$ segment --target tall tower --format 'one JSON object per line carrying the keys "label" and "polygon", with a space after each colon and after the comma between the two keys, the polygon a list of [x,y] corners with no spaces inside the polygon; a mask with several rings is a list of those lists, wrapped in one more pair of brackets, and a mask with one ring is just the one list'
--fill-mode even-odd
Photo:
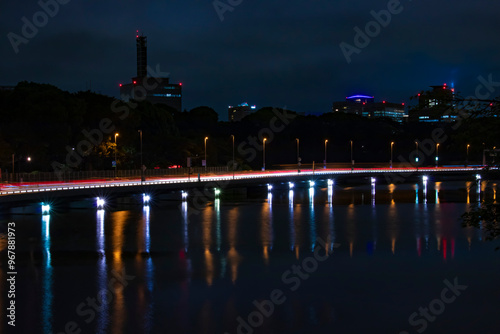
{"label": "tall tower", "polygon": [[136,36],[137,58],[137,77],[139,78],[143,78],[147,77],[147,37],[145,36],[139,36],[139,35],[138,31]]}
{"label": "tall tower", "polygon": [[180,112],[182,111],[182,83],[175,84],[169,82],[169,77],[152,77],[148,76],[147,67],[147,37],[139,34],[137,30],[136,37],[137,59],[137,76],[133,77],[131,83],[125,84],[119,84],[120,90],[120,95],[122,100],[127,101],[134,99],[140,101],[145,100],[155,104],[164,104]]}

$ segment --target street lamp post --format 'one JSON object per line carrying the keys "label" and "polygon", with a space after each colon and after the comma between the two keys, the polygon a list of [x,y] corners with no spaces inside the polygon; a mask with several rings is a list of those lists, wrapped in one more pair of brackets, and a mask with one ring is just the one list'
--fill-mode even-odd
{"label": "street lamp post", "polygon": [[115,162],[115,179],[117,176],[117,138],[119,135],[119,133],[115,133],[114,137],[115,145],[115,160],[114,158]]}
{"label": "street lamp post", "polygon": [[470,144],[467,144],[466,151],[466,162],[465,167],[468,167],[468,160],[469,152]]}
{"label": "street lamp post", "polygon": [[416,147],[416,158],[415,156],[416,169],[418,172],[419,156],[419,148],[418,141],[415,141]]}
{"label": "street lamp post", "polygon": [[207,143],[208,137],[205,137],[204,142],[205,159],[205,173],[207,173]]}
{"label": "street lamp post", "polygon": [[264,138],[263,141],[263,164],[262,171],[265,171],[265,151],[267,138]]}
{"label": "street lamp post", "polygon": [[325,140],[325,152],[324,165],[324,169],[328,168],[327,167],[327,146],[328,140]]}
{"label": "street lamp post", "polygon": [[142,130],[138,130],[138,131],[140,135],[140,162],[141,180],[142,182],[145,181],[144,171],[143,160],[143,147],[142,134]]}
{"label": "street lamp post", "polygon": [[354,167],[353,152],[353,142],[354,141],[350,140],[351,156],[351,169],[352,171]]}
{"label": "street lamp post", "polygon": [[12,182],[16,181],[14,180],[15,174],[15,155],[13,152],[12,157]]}
{"label": "street lamp post", "polygon": [[232,139],[232,156],[233,154],[232,163],[233,179],[235,178],[235,136],[233,135],[231,135]]}
{"label": "street lamp post", "polygon": [[393,166],[393,150],[394,142],[391,142],[391,147],[390,151],[391,155],[390,162],[390,167],[392,170]]}
{"label": "street lamp post", "polygon": [[438,167],[439,155],[439,145],[441,144],[437,143],[436,146],[436,156],[435,161],[436,159],[436,166],[435,164],[436,169]]}
{"label": "street lamp post", "polygon": [[300,142],[298,138],[296,138],[297,148],[297,159],[298,169],[298,173],[300,173],[300,167],[301,163],[300,162],[301,160],[299,152],[299,144]]}

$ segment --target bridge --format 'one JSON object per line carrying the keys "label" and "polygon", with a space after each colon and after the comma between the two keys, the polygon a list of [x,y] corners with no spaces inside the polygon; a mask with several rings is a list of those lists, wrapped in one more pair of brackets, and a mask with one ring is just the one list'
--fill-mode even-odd
{"label": "bridge", "polygon": [[[232,172],[219,175],[210,175],[171,177],[158,177],[144,181],[137,179],[84,180],[68,182],[33,182],[2,185],[0,192],[0,206],[14,206],[48,202],[52,199],[59,199],[94,198],[108,195],[117,196],[123,196],[154,193],[179,192],[179,200],[184,199],[195,193],[204,194],[207,198],[217,196],[221,189],[236,188],[268,184],[291,184],[303,182],[313,182],[331,179],[345,181],[395,183],[412,181],[425,176],[444,179],[473,179],[480,178],[479,174],[483,171],[483,167],[451,167],[425,168],[367,168],[349,169],[289,170],[253,172]],[[144,200],[150,200],[146,196]]]}

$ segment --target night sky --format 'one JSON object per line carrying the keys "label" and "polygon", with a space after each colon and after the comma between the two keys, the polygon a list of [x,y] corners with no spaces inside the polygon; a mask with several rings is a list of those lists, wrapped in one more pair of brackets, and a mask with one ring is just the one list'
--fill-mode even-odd
{"label": "night sky", "polygon": [[365,25],[374,19],[370,12],[386,9],[391,1],[367,0],[221,0],[220,3],[240,4],[223,13],[223,22],[214,7],[213,0],[172,0],[144,1],[122,0],[118,1],[74,0],[59,6],[59,10],[27,43],[18,45],[19,53],[15,53],[8,36],[9,32],[22,36],[23,16],[33,23],[33,17],[41,8],[36,0],[4,1],[0,4],[1,53],[0,85],[13,85],[23,80],[52,84],[71,92],[88,89],[91,81],[93,91],[118,97],[118,83],[127,83],[136,73],[135,35],[137,28],[148,37],[148,64],[171,74],[171,82],[183,82],[183,107],[187,109],[202,105],[212,106],[226,120],[226,106],[246,102],[262,107],[267,106],[284,107],[306,113],[330,112],[332,103],[355,93],[374,95],[376,99],[397,102],[409,102],[409,97],[430,86],[454,82],[457,91],[471,96],[479,83],[477,76],[492,76],[494,81],[500,81],[499,44],[496,39],[500,30],[500,2],[488,0],[403,0],[397,9],[399,13],[391,15],[391,22],[372,38],[368,46],[351,55],[351,64],[347,62],[339,45],[344,42],[354,46],[355,26],[365,30]]}

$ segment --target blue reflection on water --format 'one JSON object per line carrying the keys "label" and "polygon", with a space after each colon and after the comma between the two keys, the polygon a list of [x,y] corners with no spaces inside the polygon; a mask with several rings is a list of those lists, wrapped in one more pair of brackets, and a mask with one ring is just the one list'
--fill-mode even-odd
{"label": "blue reflection on water", "polygon": [[222,238],[221,237],[221,224],[220,205],[220,199],[216,197],[214,205],[215,206],[216,224],[216,243],[217,251],[220,251]]}
{"label": "blue reflection on water", "polygon": [[311,248],[312,252],[314,250],[316,243],[317,236],[316,225],[315,213],[314,208],[314,204],[315,188],[311,186],[309,189],[310,218],[309,222],[310,226],[310,230]]}
{"label": "blue reflection on water", "polygon": [[144,234],[144,247],[145,247],[144,251],[149,254],[150,252],[150,207],[148,206],[144,206],[143,209],[143,214],[144,228],[143,226]]}
{"label": "blue reflection on water", "polygon": [[149,255],[150,251],[150,207],[146,205],[143,209],[144,234],[143,236],[144,240],[145,250],[148,256],[145,261],[145,283],[146,281],[148,299],[144,317],[144,325],[145,333],[149,333],[151,331],[153,319],[153,307],[154,305],[153,300],[154,278],[154,265],[152,259]]}
{"label": "blue reflection on water", "polygon": [[295,243],[295,232],[294,211],[294,190],[290,189],[289,192],[288,196],[289,200],[289,223],[290,231],[289,235],[290,237],[290,250],[293,251]]}
{"label": "blue reflection on water", "polygon": [[53,313],[52,315],[53,299],[53,268],[51,262],[51,256],[50,249],[51,245],[50,226],[50,215],[42,215],[42,245],[44,252],[43,286],[42,288],[43,292],[42,315],[42,320],[45,333],[52,333]]}
{"label": "blue reflection on water", "polygon": [[183,227],[183,233],[184,249],[186,253],[188,250],[189,244],[188,225],[188,205],[186,201],[184,201],[183,200],[181,210],[182,208],[182,215],[183,221],[182,219]]}

